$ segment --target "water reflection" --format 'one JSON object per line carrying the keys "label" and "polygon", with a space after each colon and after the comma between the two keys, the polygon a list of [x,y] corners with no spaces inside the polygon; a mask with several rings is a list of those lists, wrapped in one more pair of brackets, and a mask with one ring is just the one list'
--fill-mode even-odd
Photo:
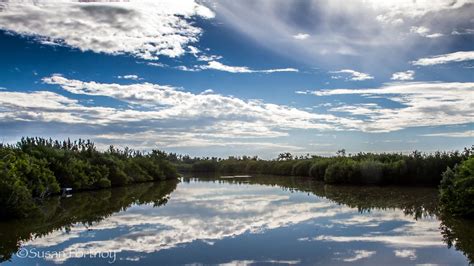
{"label": "water reflection", "polygon": [[[44,208],[48,211],[42,219],[4,224],[0,224],[1,250],[5,260],[20,247],[59,251],[65,253],[80,252],[85,254],[112,251],[117,252],[117,263],[165,264],[305,264],[317,262],[323,264],[368,263],[376,264],[408,263],[467,264],[466,255],[472,259],[472,225],[464,221],[443,219],[443,224],[437,217],[436,190],[424,188],[335,187],[323,185],[305,178],[273,177],[261,177],[224,179],[206,178],[184,178],[176,189],[176,183],[141,184],[137,186],[98,192],[76,194],[71,198],[62,200],[54,199]],[[78,259],[63,256],[45,259],[43,263],[78,264]],[[10,263],[16,264],[35,263],[38,261],[21,259],[14,255]],[[90,264],[99,264],[104,261],[88,258]],[[446,249],[446,243],[451,243],[456,249]],[[460,249],[465,255],[455,250]]]}
{"label": "water reflection", "polygon": [[69,239],[76,237],[81,230],[87,230],[100,224],[100,221],[104,220],[116,213],[124,211],[134,204],[144,204],[149,203],[153,206],[160,206],[164,204],[168,201],[169,195],[176,187],[178,181],[169,181],[158,183],[148,183],[105,190],[77,193],[68,198],[53,197],[44,202],[42,210],[41,216],[34,219],[28,219],[12,221],[7,223],[0,223],[0,261],[9,260],[14,253],[18,251],[22,243],[36,242],[38,246],[44,246],[41,242],[57,243],[61,243]]}

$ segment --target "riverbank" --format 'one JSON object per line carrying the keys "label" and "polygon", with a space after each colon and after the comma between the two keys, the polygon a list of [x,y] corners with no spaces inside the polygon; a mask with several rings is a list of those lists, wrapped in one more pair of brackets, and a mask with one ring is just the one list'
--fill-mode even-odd
{"label": "riverbank", "polygon": [[384,153],[380,154],[362,153],[347,156],[343,154],[333,157],[293,157],[290,153],[282,154],[276,160],[261,160],[256,157],[249,157],[221,159],[216,158],[206,159],[184,157],[174,161],[179,170],[195,173],[221,173],[225,175],[236,173],[241,174],[267,174],[310,177],[327,184],[342,185],[372,185],[385,186],[389,185],[406,186],[429,186],[439,188],[443,211],[451,215],[474,219],[474,148],[458,152],[438,152],[431,154],[422,154],[416,151],[408,155]]}
{"label": "riverbank", "polygon": [[466,160],[474,154],[472,147],[461,152],[438,152],[430,154],[421,153],[416,151],[407,155],[395,153],[383,153],[379,154],[367,153],[360,153],[353,155],[347,155],[343,153],[333,157],[308,156],[302,157],[293,157],[290,153],[280,154],[279,158],[272,160],[262,160],[256,157],[231,157],[227,159],[213,158],[196,158],[182,157],[175,160],[170,159],[177,167],[179,171],[198,173],[216,173],[231,174],[235,173],[242,174],[266,174],[290,176],[300,176],[311,177],[317,180],[330,184],[365,185],[394,185],[423,186],[438,186],[442,178],[442,173],[446,171],[448,167],[452,169],[458,164]]}
{"label": "riverbank", "polygon": [[0,220],[32,216],[37,212],[39,204],[44,198],[58,193],[67,188],[75,191],[94,190],[150,181],[158,181],[178,178],[175,168],[167,159],[167,154],[157,150],[144,154],[128,149],[120,150],[112,146],[105,152],[98,151],[93,143],[87,140],[67,141],[60,142],[41,138],[23,138],[15,145],[6,145],[0,144],[0,203],[2,207],[0,211]]}

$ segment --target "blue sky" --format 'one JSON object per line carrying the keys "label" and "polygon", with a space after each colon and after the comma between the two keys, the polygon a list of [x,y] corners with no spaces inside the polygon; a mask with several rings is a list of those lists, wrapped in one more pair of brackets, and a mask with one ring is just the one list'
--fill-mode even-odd
{"label": "blue sky", "polygon": [[0,129],[2,142],[14,142],[22,136],[39,136],[57,138],[86,138],[94,140],[101,148],[113,145],[144,150],[155,148],[198,156],[258,155],[265,158],[271,158],[284,151],[300,154],[330,155],[343,148],[350,152],[408,152],[416,149],[425,151],[462,149],[473,145],[474,105],[474,1],[377,1],[373,0],[333,1],[160,1],[104,2],[85,3],[65,1],[0,2]]}

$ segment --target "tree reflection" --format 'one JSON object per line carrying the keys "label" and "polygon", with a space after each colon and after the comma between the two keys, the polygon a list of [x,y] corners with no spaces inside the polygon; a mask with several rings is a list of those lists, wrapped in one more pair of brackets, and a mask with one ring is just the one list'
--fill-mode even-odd
{"label": "tree reflection", "polygon": [[408,216],[412,216],[415,220],[425,217],[432,217],[436,216],[441,222],[440,227],[443,238],[449,249],[453,246],[467,257],[471,263],[474,263],[474,221],[456,218],[450,216],[445,214],[441,214],[438,205],[439,200],[437,189],[425,187],[395,187],[357,186],[333,186],[322,183],[309,178],[274,176],[262,176],[247,178],[219,179],[218,177],[203,176],[198,179],[217,182],[241,184],[262,184],[270,186],[277,186],[289,191],[298,191],[307,192],[330,200],[336,203],[345,205],[352,208],[356,208],[361,212],[368,212],[376,210],[400,209]]}
{"label": "tree reflection", "polygon": [[463,219],[450,217],[443,215],[441,215],[441,223],[440,227],[444,242],[447,243],[448,247],[450,248],[454,246],[457,250],[459,250],[469,259],[470,263],[474,263],[474,221],[467,220]]}
{"label": "tree reflection", "polygon": [[40,216],[36,218],[12,221],[0,223],[0,261],[10,260],[13,254],[19,250],[21,243],[32,239],[39,238],[57,230],[61,230],[70,231],[71,227],[77,224],[82,224],[87,227],[104,219],[117,212],[127,209],[133,204],[152,204],[156,207],[166,204],[169,198],[170,193],[176,189],[178,181],[174,180],[165,181],[150,183],[145,183],[105,190],[78,193],[69,198],[62,198],[58,197],[50,198],[42,204],[42,211]]}

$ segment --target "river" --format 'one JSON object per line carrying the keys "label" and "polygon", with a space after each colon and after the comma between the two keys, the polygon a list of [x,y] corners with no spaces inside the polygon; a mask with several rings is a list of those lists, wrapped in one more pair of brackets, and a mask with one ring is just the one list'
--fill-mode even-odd
{"label": "river", "polygon": [[436,264],[465,265],[474,259],[474,222],[443,217],[438,212],[436,189],[405,187],[365,187],[327,186],[307,178],[266,176],[232,178],[206,177],[191,177],[157,183],[148,183],[99,191],[76,193],[69,197],[53,197],[44,202],[41,216],[29,219],[0,223],[0,255],[4,265],[102,265],[106,264],[123,265],[134,264],[157,265],[216,265],[283,265],[296,264],[315,265],[368,264],[379,265],[402,264]]}

